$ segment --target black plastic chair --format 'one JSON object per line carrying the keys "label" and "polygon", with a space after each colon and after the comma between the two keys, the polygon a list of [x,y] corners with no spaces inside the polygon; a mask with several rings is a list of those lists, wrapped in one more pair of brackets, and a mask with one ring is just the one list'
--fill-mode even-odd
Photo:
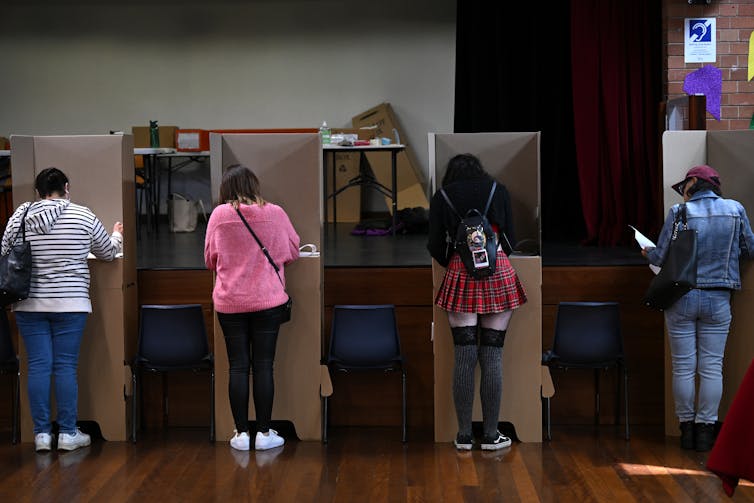
{"label": "black plastic chair", "polygon": [[[343,372],[380,370],[386,372],[400,370],[402,386],[402,442],[407,441],[406,371],[396,322],[394,305],[334,305],[333,310],[329,351],[324,363],[332,370]],[[323,396],[323,442],[327,443],[328,403],[328,396]]]}
{"label": "black plastic chair", "polygon": [[[210,390],[210,441],[214,443],[215,437],[214,388],[215,380],[213,355],[209,350],[207,336],[201,304],[188,305],[142,305],[140,312],[140,326],[137,353],[131,366],[133,395],[132,400],[132,441],[136,442],[137,430],[141,396],[139,378],[142,371],[165,373],[178,370],[209,371],[211,377]],[[167,408],[167,392],[164,391],[164,407]]]}
{"label": "black plastic chair", "polygon": [[[560,302],[558,307],[552,351],[543,352],[542,363],[550,368],[569,369],[594,369],[595,397],[595,424],[599,424],[600,393],[599,384],[600,371],[613,367],[621,370],[624,384],[625,438],[629,441],[628,375],[625,362],[622,337],[620,327],[619,306],[617,302]],[[621,379],[616,376],[615,425],[619,424],[621,388]],[[546,439],[551,440],[550,397],[543,397],[545,404],[546,428]]]}
{"label": "black plastic chair", "polygon": [[20,393],[20,368],[18,356],[15,350],[11,338],[10,327],[5,307],[0,309],[0,374],[14,375],[15,379],[15,383],[12,404],[12,443],[15,444],[19,442],[19,435],[20,413],[19,409]]}

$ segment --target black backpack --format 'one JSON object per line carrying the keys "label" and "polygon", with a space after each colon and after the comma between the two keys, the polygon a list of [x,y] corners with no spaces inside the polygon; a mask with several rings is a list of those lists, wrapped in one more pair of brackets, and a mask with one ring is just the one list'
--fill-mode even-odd
{"label": "black backpack", "polygon": [[455,238],[447,237],[449,242],[458,253],[468,273],[474,278],[479,279],[491,276],[495,272],[497,244],[497,236],[486,216],[492,201],[497,184],[494,180],[483,214],[477,209],[470,209],[464,217],[460,215],[442,188],[441,193],[450,208],[460,220],[456,229]]}

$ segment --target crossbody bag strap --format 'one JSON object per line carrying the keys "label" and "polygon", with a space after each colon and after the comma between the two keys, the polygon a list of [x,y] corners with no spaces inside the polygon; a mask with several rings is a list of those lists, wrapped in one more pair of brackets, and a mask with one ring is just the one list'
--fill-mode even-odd
{"label": "crossbody bag strap", "polygon": [[680,205],[678,212],[675,217],[674,224],[673,233],[670,240],[675,240],[677,237],[680,225],[683,225],[684,229],[688,229],[687,222],[686,204],[684,203]]}
{"label": "crossbody bag strap", "polygon": [[282,286],[283,283],[279,273],[279,268],[270,255],[269,252],[252,229],[242,214],[239,208],[235,208],[240,218],[255,240],[260,247],[267,259],[274,269],[279,280]]}
{"label": "crossbody bag strap", "polygon": [[495,190],[497,185],[496,181],[493,180],[493,182],[487,202],[485,207],[484,216],[486,217],[492,202]]}
{"label": "crossbody bag strap", "polygon": [[30,202],[26,208],[23,214],[20,224],[19,228],[16,233],[13,239],[13,243],[15,244],[19,233],[22,233],[22,242],[25,242],[26,240],[25,219],[30,208],[33,203],[34,202]]}

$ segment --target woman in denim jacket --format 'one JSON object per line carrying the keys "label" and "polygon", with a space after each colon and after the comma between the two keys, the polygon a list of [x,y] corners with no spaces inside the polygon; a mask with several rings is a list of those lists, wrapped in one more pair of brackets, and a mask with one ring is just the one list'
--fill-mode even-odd
{"label": "woman in denim jacket", "polygon": [[[664,312],[672,358],[673,388],[676,414],[679,418],[681,434],[681,448],[705,452],[712,448],[719,405],[722,393],[722,362],[731,319],[730,297],[732,291],[741,289],[739,259],[754,257],[754,236],[744,208],[738,201],[721,198],[719,174],[709,166],[704,165],[691,168],[683,180],[672,187],[683,196],[686,206],[688,227],[697,231],[697,286]],[[646,248],[641,252],[653,264],[661,266],[665,260],[676,216],[681,205],[677,204],[670,209],[655,248]],[[697,373],[699,377],[698,404],[695,409],[695,381]]]}

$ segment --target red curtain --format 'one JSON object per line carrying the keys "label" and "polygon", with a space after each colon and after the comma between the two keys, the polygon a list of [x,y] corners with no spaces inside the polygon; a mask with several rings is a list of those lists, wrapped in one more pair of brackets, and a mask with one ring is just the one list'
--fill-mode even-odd
{"label": "red curtain", "polygon": [[660,206],[657,114],[660,97],[660,9],[658,1],[596,0],[571,0],[571,41],[574,120],[577,166],[582,206],[587,234],[585,243],[606,246],[630,243],[632,235],[627,225],[632,224],[649,235],[656,234],[661,223],[657,217]]}

